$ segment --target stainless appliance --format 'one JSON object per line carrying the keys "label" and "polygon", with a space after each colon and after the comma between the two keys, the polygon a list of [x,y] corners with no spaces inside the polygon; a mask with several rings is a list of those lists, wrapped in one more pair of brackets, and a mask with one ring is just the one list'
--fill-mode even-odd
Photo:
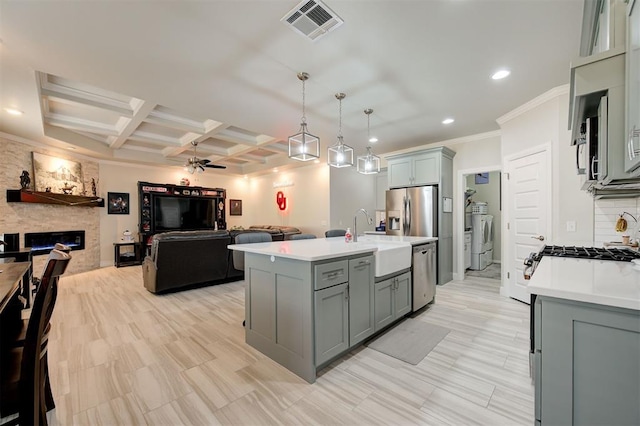
{"label": "stainless appliance", "polygon": [[400,188],[386,191],[386,210],[387,226],[386,235],[409,236],[415,236],[438,237],[438,209],[437,186],[421,186],[423,187]]}
{"label": "stainless appliance", "polygon": [[599,260],[624,261],[629,262],[634,259],[640,259],[640,253],[624,248],[610,248],[588,247],[568,246],[546,245],[537,253],[533,252],[523,261],[525,266],[523,273],[526,280],[530,279],[539,263],[544,256],[564,257]]}
{"label": "stainless appliance", "polygon": [[412,311],[416,311],[434,300],[435,296],[437,279],[436,270],[436,242],[413,246],[412,269],[412,288],[413,292],[412,305]]}

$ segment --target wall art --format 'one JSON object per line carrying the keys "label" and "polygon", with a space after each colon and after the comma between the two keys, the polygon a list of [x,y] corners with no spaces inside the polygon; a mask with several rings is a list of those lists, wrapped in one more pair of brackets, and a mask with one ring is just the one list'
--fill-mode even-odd
{"label": "wall art", "polygon": [[33,168],[33,182],[35,191],[78,195],[83,194],[85,190],[81,163],[74,161],[42,154],[36,152],[32,152]]}

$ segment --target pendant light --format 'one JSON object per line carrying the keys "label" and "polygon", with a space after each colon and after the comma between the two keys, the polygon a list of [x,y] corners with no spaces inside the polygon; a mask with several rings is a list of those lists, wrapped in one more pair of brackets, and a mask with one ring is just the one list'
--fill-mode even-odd
{"label": "pendant light", "polygon": [[[380,169],[380,158],[372,153],[370,146],[367,146],[367,154],[362,156],[357,156],[357,171],[362,174],[372,174],[379,173]],[[370,115],[373,111],[373,109],[365,109],[364,112],[367,116],[367,130],[368,128],[367,140],[371,139],[370,138]]]}
{"label": "pendant light", "polygon": [[302,81],[302,118],[299,132],[297,134],[293,135],[288,138],[289,158],[290,158],[302,161],[306,161],[318,159],[320,155],[319,150],[320,141],[318,137],[308,133],[305,112],[305,83],[309,76],[306,72],[301,72],[297,74],[298,79]]}
{"label": "pendant light", "polygon": [[342,128],[342,100],[347,96],[343,93],[336,93],[335,96],[339,101],[339,129],[337,137],[337,141],[335,144],[328,148],[327,162],[329,166],[340,168],[353,166],[353,148],[343,143]]}

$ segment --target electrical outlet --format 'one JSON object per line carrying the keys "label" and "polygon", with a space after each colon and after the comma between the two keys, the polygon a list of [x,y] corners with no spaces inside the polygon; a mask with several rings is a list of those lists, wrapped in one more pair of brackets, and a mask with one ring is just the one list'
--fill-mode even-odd
{"label": "electrical outlet", "polygon": [[567,232],[576,232],[576,222],[574,221],[567,221],[566,224],[566,228]]}

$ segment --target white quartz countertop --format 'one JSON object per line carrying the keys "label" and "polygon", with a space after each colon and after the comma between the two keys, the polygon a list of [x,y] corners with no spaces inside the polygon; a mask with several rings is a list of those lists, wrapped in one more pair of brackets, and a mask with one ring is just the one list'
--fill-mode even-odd
{"label": "white quartz countertop", "polygon": [[630,262],[624,262],[544,256],[538,265],[528,284],[529,293],[540,295],[622,308],[626,308],[640,311],[640,266],[635,266]]}
{"label": "white quartz countertop", "polygon": [[261,243],[241,244],[228,245],[228,249],[246,252],[307,261],[315,261],[366,253],[372,253],[385,244],[402,245],[413,245],[437,240],[437,238],[429,237],[407,237],[379,235],[358,236],[358,242],[345,243],[344,237],[321,238],[298,240],[290,240]]}
{"label": "white quartz countertop", "polygon": [[311,239],[278,241],[262,243],[238,244],[229,245],[228,248],[232,250],[237,250],[252,253],[261,254],[306,261],[315,261],[359,254],[366,253],[372,253],[377,250],[377,246],[370,242],[345,243],[344,237],[337,237],[335,238],[323,238]]}

